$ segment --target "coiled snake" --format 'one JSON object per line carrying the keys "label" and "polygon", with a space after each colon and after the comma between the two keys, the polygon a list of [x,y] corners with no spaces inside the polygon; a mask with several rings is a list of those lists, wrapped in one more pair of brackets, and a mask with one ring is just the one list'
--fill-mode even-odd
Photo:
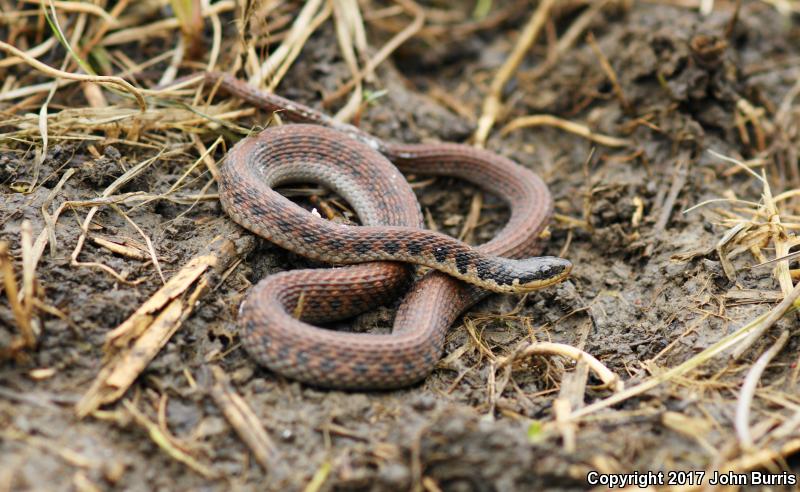
{"label": "coiled snake", "polygon": [[[389,144],[352,126],[338,122],[310,108],[254,88],[226,73],[205,73],[204,78],[234,96],[298,124],[271,127],[236,144],[220,170],[220,199],[224,210],[241,225],[272,242],[305,257],[335,264],[357,264],[341,268],[293,270],[269,276],[254,286],[239,311],[243,346],[259,363],[287,377],[317,386],[346,389],[384,389],[406,386],[428,376],[441,355],[447,329],[464,310],[485,296],[487,292],[527,292],[557,283],[568,276],[571,262],[557,257],[530,257],[538,252],[536,240],[552,214],[552,199],[546,186],[534,173],[495,153],[459,144]],[[504,200],[511,209],[510,221],[494,239],[475,249],[451,237],[423,229],[420,207],[409,185],[395,166],[409,173],[455,176],[476,184]],[[436,269],[415,283],[398,308],[392,334],[343,333],[319,328],[308,323],[347,318],[397,297],[413,273],[406,263],[414,263]],[[297,182],[322,184],[338,193],[353,207],[363,226],[335,224],[312,214],[273,190],[275,186]]]}

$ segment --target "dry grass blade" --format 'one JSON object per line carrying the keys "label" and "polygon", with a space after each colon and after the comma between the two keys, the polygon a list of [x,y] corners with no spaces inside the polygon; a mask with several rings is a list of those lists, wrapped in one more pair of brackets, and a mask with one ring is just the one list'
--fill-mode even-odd
{"label": "dry grass blade", "polygon": [[288,52],[283,61],[275,70],[274,73],[269,75],[270,81],[267,88],[271,91],[276,89],[300,53],[305,43],[314,31],[332,15],[332,8],[330,2],[326,2],[323,7],[322,11],[314,17],[308,25],[301,31],[299,36],[294,43],[289,46]]}
{"label": "dry grass blade", "polygon": [[502,368],[521,358],[533,355],[558,355],[566,357],[576,361],[585,361],[591,369],[603,383],[616,392],[624,390],[624,384],[620,378],[593,356],[575,347],[565,344],[549,342],[535,342],[514,351],[512,355],[505,357],[499,358],[497,362],[497,367]]}
{"label": "dry grass blade", "polygon": [[483,204],[483,192],[478,192],[474,194],[470,203],[470,207],[461,229],[457,237],[461,240],[465,240],[470,244],[473,240],[473,233],[480,220],[481,212]]}
{"label": "dry grass blade", "polygon": [[179,20],[183,43],[187,48],[190,59],[194,59],[201,54],[203,27],[202,6],[200,0],[169,0],[172,6],[178,20]]}
{"label": "dry grass blade", "polygon": [[87,469],[97,468],[97,460],[74,450],[69,446],[51,439],[37,436],[33,436],[10,426],[0,431],[0,437],[6,440],[14,440],[22,442],[40,451],[56,456],[73,467]]}
{"label": "dry grass blade", "polygon": [[[257,72],[250,77],[248,83],[259,88],[264,82],[269,80],[269,85],[274,87],[281,81],[276,75],[286,63],[293,53],[296,58],[305,42],[313,32],[314,18],[319,19],[321,13],[326,10],[330,13],[330,4],[326,2],[323,7],[323,0],[309,0],[297,15],[291,29],[279,47],[273,51],[265,62],[261,64]],[[317,25],[321,24],[320,20]]]}
{"label": "dry grass blade", "polygon": [[[356,46],[363,57],[367,53],[366,36],[362,16],[357,2],[352,0],[334,0],[332,4],[338,41],[341,53],[351,74],[355,78],[359,71],[358,61],[356,54]],[[354,115],[361,106],[363,93],[360,79],[355,85],[353,92],[345,106],[340,109],[334,118],[340,121],[346,121]]]}
{"label": "dry grass blade", "polygon": [[90,14],[101,18],[112,26],[115,26],[117,23],[116,19],[103,9],[96,5],[84,2],[49,0],[24,0],[25,3],[28,3],[40,5],[48,5],[60,11],[66,12],[83,13]]}
{"label": "dry grass blade", "polygon": [[800,297],[800,283],[798,283],[782,301],[768,314],[763,323],[748,336],[734,351],[732,355],[735,359],[741,357],[747,349],[782,317],[791,310],[795,310],[800,308],[800,303],[797,302]]}
{"label": "dry grass blade", "polygon": [[[57,88],[65,87],[81,80],[61,78],[55,81],[39,84],[34,84],[11,90],[7,90],[9,86],[4,89],[0,86],[0,101],[12,100],[27,97],[34,99],[39,93],[50,91],[54,83]],[[163,53],[149,60],[140,64],[135,64],[131,63],[131,66],[117,75],[123,77],[129,76],[133,73],[139,72],[159,63],[173,55],[173,50],[168,50]],[[160,95],[163,93],[140,89],[139,92],[144,95]],[[74,112],[78,110],[85,111],[93,109],[91,108],[71,108],[63,110],[69,112]],[[58,117],[60,113],[48,115],[51,117]],[[27,106],[24,102],[19,106]],[[13,80],[9,77],[8,81]]]}
{"label": "dry grass blade", "polygon": [[212,11],[209,15],[212,26],[212,46],[208,58],[208,62],[206,66],[206,71],[214,71],[222,48],[222,25],[218,13]]}
{"label": "dry grass blade", "polygon": [[[43,55],[53,48],[56,45],[57,41],[56,37],[51,37],[42,43],[24,52],[28,58],[35,58]],[[0,68],[6,68],[24,62],[24,58],[15,56],[11,56],[4,59],[0,60]]]}
{"label": "dry grass blade", "polygon": [[[174,17],[157,21],[151,24],[137,26],[116,31],[104,37],[100,45],[106,47],[141,41],[155,36],[162,37],[165,31],[177,29],[181,27],[181,21]],[[201,15],[204,17],[216,15],[236,9],[236,3],[232,0],[222,0],[210,4],[202,9]]]}
{"label": "dry grass blade", "polygon": [[[55,232],[55,227],[56,219],[48,211],[48,209],[57,195],[63,187],[66,182],[74,175],[75,171],[73,168],[66,171],[57,184],[49,194],[41,208],[50,247],[50,254],[52,257],[56,257],[57,248]],[[38,255],[35,258],[34,267],[38,260]]]}
{"label": "dry grass blade", "polygon": [[668,193],[660,210],[656,222],[653,227],[652,234],[654,237],[658,237],[665,231],[668,224],[678,197],[683,190],[685,184],[688,177],[689,169],[691,162],[687,154],[682,153],[678,156],[673,173],[672,180]]}
{"label": "dry grass blade", "polygon": [[474,143],[479,146],[484,146],[486,140],[500,113],[502,104],[501,98],[503,88],[517,70],[525,55],[536,40],[549,15],[551,7],[555,4],[554,0],[542,0],[521,33],[509,56],[495,75],[490,87],[489,92],[484,100],[482,111],[474,137]]}
{"label": "dry grass blade", "polygon": [[615,94],[621,105],[626,112],[630,114],[632,109],[625,96],[616,74],[608,59],[603,53],[596,41],[594,35],[590,32],[587,36],[587,41],[598,60],[604,72],[611,83]]}
{"label": "dry grass blade", "polygon": [[21,335],[20,340],[9,347],[0,349],[0,354],[7,356],[13,356],[20,349],[33,347],[36,342],[36,337],[31,324],[31,313],[19,300],[19,293],[9,252],[9,247],[8,243],[4,241],[0,241],[0,272],[2,275],[5,294],[10,306]]}
{"label": "dry grass blade", "polygon": [[166,283],[155,249],[149,236],[117,205],[113,203],[112,208],[126,220],[139,234],[145,241],[150,258],[163,284]]}
{"label": "dry grass blade", "polygon": [[176,446],[163,432],[156,423],[147,418],[132,402],[124,399],[123,404],[127,410],[138,424],[146,430],[153,442],[166,452],[168,456],[184,464],[207,479],[214,479],[218,477],[218,473],[208,466],[200,462],[188,453]]}
{"label": "dry grass blade", "polygon": [[[388,58],[388,56],[407,40],[409,39],[422,29],[425,21],[425,11],[417,4],[410,0],[398,0],[401,6],[414,17],[412,22],[405,28],[393,37],[365,64],[364,68],[360,71],[348,82],[344,84],[331,94],[324,99],[323,104],[328,105],[343,96],[351,90]],[[350,115],[345,113],[341,115],[337,115],[337,118],[344,120],[349,119]]]}
{"label": "dry grass blade", "polygon": [[743,383],[737,403],[735,422],[735,426],[741,445],[744,450],[751,450],[753,446],[753,439],[750,430],[749,418],[750,414],[750,408],[758,383],[763,372],[767,367],[770,362],[780,351],[789,339],[789,332],[784,331],[773,345],[759,357],[755,364],[750,369]]}
{"label": "dry grass blade", "polygon": [[331,471],[332,466],[330,461],[326,461],[322,463],[310,481],[303,490],[303,492],[317,492],[321,489],[329,475]]}
{"label": "dry grass blade", "polygon": [[[92,200],[82,201],[67,201],[62,203],[51,216],[50,220],[54,228],[62,212],[67,208],[87,206],[92,207],[103,205],[110,205],[119,202],[123,202],[129,199],[143,196],[146,200],[148,197],[141,192],[133,192],[117,196],[111,196]],[[45,248],[50,241],[50,230],[46,228],[39,235],[34,243],[32,250],[32,262],[34,269],[40,260]]]}
{"label": "dry grass blade", "polygon": [[21,50],[7,43],[0,41],[0,50],[7,52],[20,58],[33,68],[52,77],[88,82],[104,84],[110,84],[118,86],[133,96],[136,100],[141,110],[145,111],[147,106],[142,93],[122,78],[111,76],[99,76],[71,73],[55,69],[33,58]]}
{"label": "dry grass blade", "polygon": [[[26,312],[34,341],[39,335],[41,330],[37,319],[33,318],[33,309],[36,298],[35,285],[36,265],[34,259],[33,249],[32,228],[30,221],[24,220],[21,227],[22,267],[22,304]],[[26,337],[26,342],[31,343],[30,339]]]}
{"label": "dry grass blade", "polygon": [[609,147],[627,147],[632,145],[632,141],[628,140],[596,133],[591,130],[585,125],[577,123],[550,115],[542,114],[540,115],[532,115],[516,118],[510,122],[500,130],[500,135],[505,135],[515,130],[532,127],[541,126],[551,126],[578,135],[601,145]]}
{"label": "dry grass blade", "polygon": [[525,74],[526,79],[532,81],[537,79],[545,74],[556,65],[562,54],[572,47],[599,12],[609,4],[611,0],[601,0],[592,2],[590,7],[583,12],[570,26],[565,32],[556,45],[555,49],[549,51],[548,56],[544,63],[529,74]]}

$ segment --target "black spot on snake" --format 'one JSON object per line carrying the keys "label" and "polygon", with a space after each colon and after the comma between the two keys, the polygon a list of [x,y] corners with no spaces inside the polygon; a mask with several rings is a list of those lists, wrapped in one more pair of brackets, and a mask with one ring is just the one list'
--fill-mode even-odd
{"label": "black spot on snake", "polygon": [[288,359],[290,354],[290,351],[288,346],[282,346],[278,351],[278,359],[284,361]]}
{"label": "black spot on snake", "polygon": [[491,270],[483,261],[477,263],[476,268],[478,277],[482,280],[486,280],[491,274]]}
{"label": "black spot on snake", "polygon": [[393,241],[389,240],[382,244],[382,246],[383,250],[390,254],[394,254],[400,250],[400,245],[397,241]]}
{"label": "black spot on snake", "polygon": [[307,364],[309,360],[309,356],[307,352],[303,351],[298,351],[296,356],[296,360],[299,364],[303,365]]}
{"label": "black spot on snake", "polygon": [[320,364],[320,367],[323,371],[330,372],[336,369],[337,365],[336,361],[329,357],[325,357]]}
{"label": "black spot on snake", "polygon": [[456,266],[458,270],[462,274],[466,274],[468,269],[469,262],[470,256],[467,252],[460,252],[455,255]]}
{"label": "black spot on snake", "polygon": [[360,375],[363,375],[367,373],[368,369],[365,363],[363,362],[356,362],[352,367],[353,372],[354,372]]}
{"label": "black spot on snake", "polygon": [[282,232],[287,233],[292,232],[294,229],[293,225],[289,222],[281,219],[277,219],[275,222],[276,227]]}
{"label": "black spot on snake", "polygon": [[332,310],[337,311],[341,308],[342,304],[342,300],[335,298],[333,298],[329,300],[329,306],[330,306]]}
{"label": "black spot on snake", "polygon": [[407,251],[412,255],[418,255],[421,253],[423,246],[416,240],[411,239],[413,240],[409,240],[406,246]]}
{"label": "black spot on snake", "polygon": [[449,249],[445,247],[436,247],[438,248],[434,248],[433,255],[437,262],[441,263],[445,261],[449,252]]}
{"label": "black spot on snake", "polygon": [[264,347],[269,348],[270,348],[272,344],[271,343],[272,339],[270,336],[264,335],[261,340]]}
{"label": "black spot on snake", "polygon": [[266,205],[256,202],[252,205],[252,211],[254,215],[266,216],[269,215],[269,209]]}
{"label": "black spot on snake", "polygon": [[384,374],[392,374],[394,370],[392,364],[385,362],[381,364],[381,372]]}
{"label": "black spot on snake", "polygon": [[371,251],[371,245],[368,243],[364,241],[365,242],[358,242],[353,246],[353,250],[357,253],[360,254],[364,254],[370,251]]}
{"label": "black spot on snake", "polygon": [[505,285],[512,285],[515,277],[507,272],[501,272],[495,276],[494,279],[497,284],[502,286]]}
{"label": "black spot on snake", "polygon": [[345,243],[340,239],[336,238],[331,238],[326,241],[326,245],[330,248],[335,250],[339,250],[343,248]]}

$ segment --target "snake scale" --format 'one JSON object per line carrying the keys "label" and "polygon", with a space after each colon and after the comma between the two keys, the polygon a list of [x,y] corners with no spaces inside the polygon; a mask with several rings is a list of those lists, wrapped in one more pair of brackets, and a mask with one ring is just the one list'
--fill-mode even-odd
{"label": "snake scale", "polygon": [[[313,109],[257,89],[228,74],[211,72],[203,74],[205,81],[242,100],[297,124],[270,127],[235,144],[220,171],[219,188],[222,207],[236,222],[279,246],[309,258],[348,267],[294,270],[268,276],[253,287],[239,310],[242,344],[257,362],[284,376],[316,386],[343,389],[386,389],[407,386],[429,375],[442,354],[446,330],[462,312],[490,292],[526,292],[552,285],[569,276],[571,262],[557,257],[533,257],[539,250],[536,241],[552,215],[552,199],[546,185],[534,173],[495,153],[461,144],[389,144],[351,125],[341,123]],[[510,220],[494,239],[476,248],[445,235],[424,229],[422,215],[414,193],[398,168],[408,173],[453,176],[469,181],[502,198],[511,210]],[[275,186],[301,182],[322,184],[336,192],[352,206],[362,226],[341,225],[318,217],[274,191]],[[406,287],[413,274],[408,262],[435,269],[414,283],[398,308],[391,334],[336,332],[309,324],[344,319],[396,298]]]}

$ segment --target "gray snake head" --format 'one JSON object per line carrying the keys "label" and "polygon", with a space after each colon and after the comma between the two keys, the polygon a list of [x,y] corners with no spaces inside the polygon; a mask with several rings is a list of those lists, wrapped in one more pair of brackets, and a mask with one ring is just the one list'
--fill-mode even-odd
{"label": "gray snake head", "polygon": [[520,273],[513,274],[513,280],[511,286],[511,290],[515,292],[528,292],[544,288],[562,281],[568,277],[572,268],[572,263],[565,259],[559,257],[547,256],[542,256],[515,260],[510,260],[514,264],[510,267]]}

